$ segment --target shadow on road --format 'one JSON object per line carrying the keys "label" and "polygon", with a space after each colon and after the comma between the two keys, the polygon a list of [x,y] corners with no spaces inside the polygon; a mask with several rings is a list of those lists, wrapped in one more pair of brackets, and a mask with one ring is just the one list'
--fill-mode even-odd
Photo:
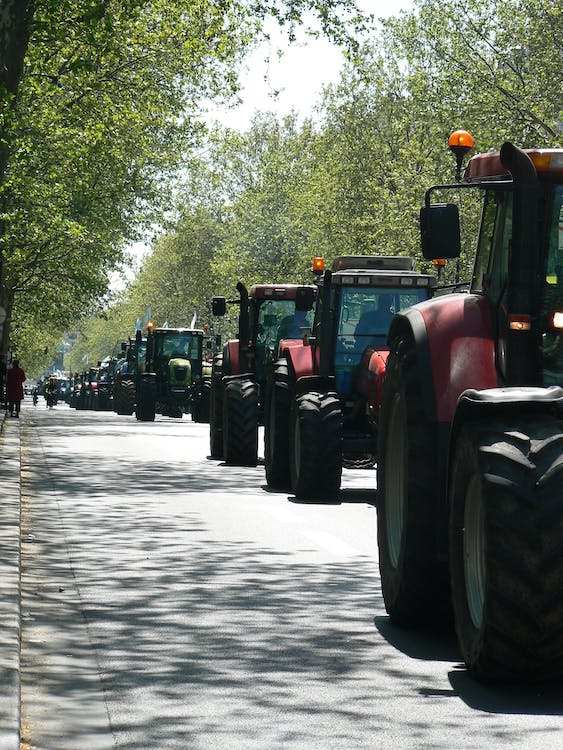
{"label": "shadow on road", "polygon": [[[388,725],[391,710],[406,695],[459,697],[470,707],[489,712],[548,713],[563,715],[561,693],[543,693],[543,704],[533,690],[509,700],[502,691],[485,689],[451,667],[460,661],[454,634],[419,634],[395,628],[385,616],[376,564],[364,558],[321,564],[305,563],[292,553],[260,546],[239,529],[237,538],[216,538],[201,513],[190,506],[190,495],[203,493],[211,511],[220,512],[229,493],[234,503],[262,486],[261,469],[237,467],[210,468],[204,452],[194,459],[190,451],[190,430],[184,425],[185,461],[150,461],[150,439],[171,430],[159,421],[146,428],[147,454],[133,460],[122,455],[104,457],[81,450],[81,440],[58,461],[48,454],[49,487],[35,513],[39,526],[52,527],[55,506],[60,520],[60,532],[33,541],[53,576],[70,561],[79,594],[70,621],[41,624],[57,630],[61,654],[68,647],[79,658],[94,647],[119,747],[128,749],[201,747],[201,737],[210,737],[209,747],[318,747],[322,735],[324,748],[361,747],[363,740]],[[67,410],[40,423],[42,449],[71,431],[73,414]],[[449,661],[451,690],[437,690],[431,678],[420,678],[420,660]],[[103,432],[112,423],[112,437],[130,438],[122,417],[95,415],[86,428]],[[436,716],[433,712],[412,719],[418,738],[434,737]],[[77,686],[70,673],[66,684],[46,685],[54,692],[72,693]],[[40,448],[28,432],[32,447],[27,459],[39,461]],[[91,643],[82,643],[76,631],[86,622]],[[522,727],[514,737],[525,746],[526,732]],[[68,595],[55,590],[45,593],[54,599]],[[354,490],[344,502],[361,502]],[[332,735],[325,727],[336,727],[345,733]],[[31,492],[38,479],[29,479]],[[403,717],[408,735],[409,717]]]}

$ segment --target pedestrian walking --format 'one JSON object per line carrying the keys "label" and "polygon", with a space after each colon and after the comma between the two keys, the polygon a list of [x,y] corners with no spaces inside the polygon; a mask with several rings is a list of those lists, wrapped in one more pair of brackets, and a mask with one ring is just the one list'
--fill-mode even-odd
{"label": "pedestrian walking", "polygon": [[13,361],[12,367],[8,369],[6,378],[7,384],[7,400],[11,417],[19,418],[21,402],[24,397],[23,383],[26,379],[25,371],[19,366],[19,362],[17,359]]}

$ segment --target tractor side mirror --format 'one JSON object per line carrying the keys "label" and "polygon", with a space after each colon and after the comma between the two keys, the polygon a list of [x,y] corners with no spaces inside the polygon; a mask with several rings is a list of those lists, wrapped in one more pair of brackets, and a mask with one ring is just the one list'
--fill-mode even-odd
{"label": "tractor side mirror", "polygon": [[305,312],[311,310],[315,300],[315,294],[316,290],[312,287],[308,286],[300,286],[296,289],[295,306],[296,310]]}
{"label": "tractor side mirror", "polygon": [[226,297],[212,297],[212,312],[213,316],[224,316],[226,313]]}
{"label": "tractor side mirror", "polygon": [[457,204],[431,204],[423,207],[420,212],[421,241],[423,257],[428,260],[458,258],[461,251],[459,213]]}

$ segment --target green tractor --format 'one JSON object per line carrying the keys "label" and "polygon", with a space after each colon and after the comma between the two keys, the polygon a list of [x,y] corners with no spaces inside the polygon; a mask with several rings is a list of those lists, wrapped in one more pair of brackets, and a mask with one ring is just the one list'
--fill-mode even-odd
{"label": "green tractor", "polygon": [[[191,412],[194,421],[208,421],[209,387],[208,382],[209,376],[204,373],[203,345],[204,331],[200,329],[176,328],[154,328],[149,324],[146,342],[146,358],[144,370],[136,375],[136,418],[140,421],[154,421],[156,413],[175,418],[181,418],[184,413]],[[141,341],[141,331],[136,336]]]}

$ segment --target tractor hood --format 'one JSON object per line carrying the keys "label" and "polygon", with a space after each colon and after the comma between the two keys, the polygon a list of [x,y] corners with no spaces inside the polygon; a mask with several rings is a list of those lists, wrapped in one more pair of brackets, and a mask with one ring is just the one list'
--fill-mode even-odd
{"label": "tractor hood", "polygon": [[191,362],[187,359],[175,357],[169,360],[168,366],[169,370],[169,381],[171,386],[187,386],[191,385]]}

